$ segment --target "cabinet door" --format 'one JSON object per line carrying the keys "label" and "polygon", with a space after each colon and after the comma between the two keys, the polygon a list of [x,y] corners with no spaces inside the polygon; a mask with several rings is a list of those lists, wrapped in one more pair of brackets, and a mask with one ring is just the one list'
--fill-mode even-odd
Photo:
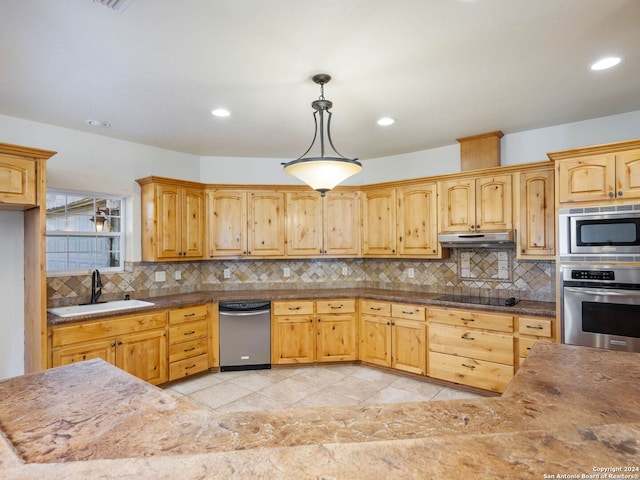
{"label": "cabinet door", "polygon": [[599,201],[614,199],[615,171],[615,154],[603,154],[558,161],[559,203],[565,203]]}
{"label": "cabinet door", "polygon": [[341,192],[329,191],[324,198],[324,213],[323,220],[324,226],[323,230],[324,234],[324,253],[328,255],[337,256],[359,256],[360,252],[360,196],[358,192]]}
{"label": "cabinet door", "polygon": [[426,257],[440,257],[440,248],[437,238],[437,196],[435,183],[417,186],[401,188],[397,190],[398,209],[397,213],[398,253],[402,255]]}
{"label": "cabinet door", "polygon": [[621,153],[616,155],[616,197],[619,199],[631,199],[640,198],[640,149]]}
{"label": "cabinet door", "polygon": [[392,360],[391,364],[392,368],[423,375],[426,374],[426,362],[427,358],[426,347],[426,323],[423,322],[399,319],[392,319]]}
{"label": "cabinet door", "polygon": [[363,256],[387,256],[396,254],[396,200],[395,189],[383,189],[385,190],[368,191],[363,193],[362,198],[362,215],[363,227],[362,231],[363,239]]}
{"label": "cabinet door", "polygon": [[182,229],[181,225],[182,209],[182,203],[181,188],[170,185],[156,185],[157,219],[156,236],[157,234],[156,247],[156,258],[179,258],[182,251]]}
{"label": "cabinet door", "polygon": [[317,324],[316,360],[320,362],[343,361],[356,360],[356,324],[355,315],[323,315],[318,317]]}
{"label": "cabinet door", "polygon": [[313,316],[305,315],[299,315],[288,317],[273,317],[272,326],[272,364],[284,364],[313,363],[315,348],[314,323]]}
{"label": "cabinet door", "polygon": [[103,340],[82,343],[69,346],[64,346],[59,348],[55,348],[52,353],[52,367],[64,366],[72,363],[99,358],[104,360],[114,365],[116,364],[115,351],[116,353],[116,343],[114,339],[107,339]]}
{"label": "cabinet door", "polygon": [[481,232],[510,230],[513,228],[512,213],[512,179],[511,175],[501,175],[497,176],[483,177],[476,180],[476,212],[475,217],[476,219],[475,230]]}
{"label": "cabinet door", "polygon": [[391,322],[389,318],[366,315],[361,315],[361,350],[360,357],[362,361],[383,366],[391,366]]}
{"label": "cabinet door", "polygon": [[265,191],[263,192],[251,192],[248,196],[249,233],[248,244],[248,254],[255,256],[283,256],[285,251],[285,202],[283,192]]}
{"label": "cabinet door", "polygon": [[29,206],[36,204],[36,162],[31,159],[26,159],[9,155],[0,155],[0,203]]}
{"label": "cabinet door", "polygon": [[518,247],[517,245],[518,258],[546,258],[555,256],[554,179],[554,169],[549,170],[524,172],[519,175],[519,191],[516,198],[519,203],[519,228],[517,237]]}
{"label": "cabinet door", "polygon": [[117,340],[116,351],[116,365],[120,368],[133,375],[155,385],[165,383],[167,379],[167,340],[165,330],[156,330],[122,336]]}
{"label": "cabinet door", "polygon": [[287,204],[286,215],[287,219],[286,254],[293,256],[318,256],[323,254],[323,213],[322,209],[323,203],[322,198],[318,192],[312,191],[310,192],[288,192],[286,195]]}
{"label": "cabinet door", "polygon": [[204,228],[205,223],[204,206],[204,193],[202,189],[188,188],[182,189],[182,206],[181,229],[182,238],[181,245],[181,256],[191,258],[202,258],[204,255]]}
{"label": "cabinet door", "polygon": [[247,216],[246,193],[240,191],[218,190],[209,194],[209,212],[207,216],[208,224],[208,248],[210,257],[227,256],[238,256],[247,254]]}
{"label": "cabinet door", "polygon": [[464,179],[439,182],[440,194],[439,196],[440,200],[441,223],[440,230],[443,232],[467,232],[475,230],[475,183],[474,179]]}

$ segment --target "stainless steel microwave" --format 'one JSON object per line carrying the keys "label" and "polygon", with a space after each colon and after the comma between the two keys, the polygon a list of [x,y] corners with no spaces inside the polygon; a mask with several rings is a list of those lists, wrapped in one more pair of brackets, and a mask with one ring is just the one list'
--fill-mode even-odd
{"label": "stainless steel microwave", "polygon": [[559,215],[558,234],[561,260],[585,259],[591,257],[603,257],[603,259],[618,257],[622,260],[628,257],[640,256],[640,205],[619,205],[612,206],[559,209]]}

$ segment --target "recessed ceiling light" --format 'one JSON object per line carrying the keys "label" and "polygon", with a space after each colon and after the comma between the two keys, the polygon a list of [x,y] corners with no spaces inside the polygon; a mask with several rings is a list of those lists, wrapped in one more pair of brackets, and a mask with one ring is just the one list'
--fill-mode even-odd
{"label": "recessed ceiling light", "polygon": [[597,61],[590,66],[591,70],[602,70],[610,68],[617,65],[621,62],[621,57],[606,57]]}
{"label": "recessed ceiling light", "polygon": [[395,119],[394,119],[390,117],[381,117],[377,122],[378,125],[383,126],[387,126],[391,125],[395,123]]}
{"label": "recessed ceiling light", "polygon": [[93,127],[108,128],[112,125],[108,122],[101,120],[100,120],[91,119],[86,121],[87,124]]}
{"label": "recessed ceiling light", "polygon": [[230,116],[230,112],[228,110],[221,108],[216,109],[212,110],[211,114],[217,117],[226,117]]}

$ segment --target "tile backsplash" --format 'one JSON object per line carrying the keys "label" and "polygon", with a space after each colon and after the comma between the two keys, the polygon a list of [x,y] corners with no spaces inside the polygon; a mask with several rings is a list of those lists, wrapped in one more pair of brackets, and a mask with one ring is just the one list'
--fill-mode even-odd
{"label": "tile backsplash", "polygon": [[[450,258],[444,260],[378,259],[214,260],[210,261],[154,263],[138,262],[127,264],[124,272],[102,274],[104,300],[121,300],[127,293],[134,299],[204,290],[261,289],[355,288],[362,287],[487,296],[503,298],[512,296],[528,300],[555,301],[555,261],[528,261],[518,260],[513,249],[498,250],[478,249],[453,249]],[[91,275],[77,276],[56,276],[47,279],[49,308],[88,301],[90,296]],[[156,281],[156,272],[165,272],[165,281]],[[226,269],[230,278],[224,278]]]}

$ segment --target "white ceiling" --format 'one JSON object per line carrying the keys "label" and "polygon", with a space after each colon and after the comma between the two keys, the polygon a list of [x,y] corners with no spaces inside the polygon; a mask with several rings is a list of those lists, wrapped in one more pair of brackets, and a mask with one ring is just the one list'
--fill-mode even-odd
{"label": "white ceiling", "polygon": [[[122,14],[88,0],[3,0],[0,4],[0,113],[203,156],[223,156],[297,158],[307,149],[313,134],[312,101],[319,97],[319,87],[309,79],[315,73],[328,73],[334,78],[325,88],[325,97],[334,102],[332,133],[335,145],[344,156],[368,159],[453,144],[456,138],[497,130],[509,133],[636,110],[640,109],[640,0],[133,0]],[[624,62],[610,71],[591,72],[590,62],[609,54],[624,56]],[[395,125],[383,129],[374,122],[385,114],[398,119]],[[214,118],[209,112],[220,105],[233,112],[227,119]],[[87,126],[86,119],[106,120],[113,126],[104,130]]]}

